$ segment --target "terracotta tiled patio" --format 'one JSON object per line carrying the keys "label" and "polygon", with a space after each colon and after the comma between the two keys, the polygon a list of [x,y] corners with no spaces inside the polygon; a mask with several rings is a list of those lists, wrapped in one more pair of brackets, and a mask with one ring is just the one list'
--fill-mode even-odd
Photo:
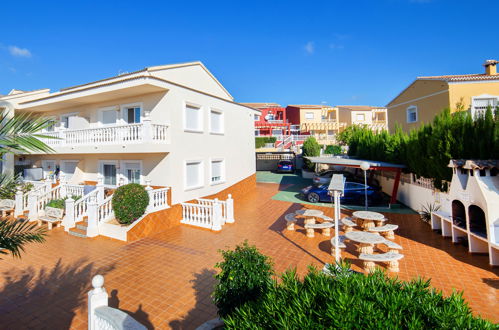
{"label": "terracotta tiled patio", "polygon": [[[110,294],[110,305],[129,312],[139,321],[150,328],[163,329],[192,329],[217,315],[210,296],[214,282],[214,264],[221,259],[217,249],[232,247],[246,239],[273,258],[277,271],[282,271],[289,267],[297,267],[302,274],[308,264],[314,264],[321,268],[324,262],[331,262],[329,238],[317,234],[315,238],[307,238],[300,223],[296,232],[285,231],[284,215],[301,207],[301,205],[269,199],[277,192],[279,185],[259,183],[256,190],[236,202],[236,224],[226,225],[220,234],[184,226],[179,226],[152,237],[128,244],[101,238],[82,239],[68,235],[60,229],[53,230],[46,243],[29,245],[21,260],[7,257],[0,261],[0,328],[13,329],[29,328],[74,329],[86,329],[86,296],[92,275],[101,274],[105,276],[105,286]],[[448,294],[454,289],[464,290],[464,296],[476,313],[495,322],[499,321],[499,279],[497,269],[489,268],[487,256],[469,255],[463,247],[454,245],[429,229],[416,215],[388,214],[389,221],[400,225],[395,241],[403,246],[405,258],[401,261],[399,277],[405,279],[421,276],[431,278],[433,285]],[[348,248],[345,255],[353,264],[353,269],[360,270],[353,249]],[[327,215],[332,215],[331,209],[326,209]]]}

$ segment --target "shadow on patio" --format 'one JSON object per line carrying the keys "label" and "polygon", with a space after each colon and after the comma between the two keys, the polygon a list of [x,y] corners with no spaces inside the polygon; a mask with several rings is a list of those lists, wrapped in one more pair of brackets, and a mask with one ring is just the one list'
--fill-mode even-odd
{"label": "shadow on patio", "polygon": [[82,258],[70,265],[64,265],[60,258],[53,267],[43,267],[37,272],[31,267],[22,270],[14,269],[3,272],[4,284],[0,291],[0,323],[2,328],[15,329],[21,329],[30,328],[37,324],[37,328],[43,328],[49,326],[54,329],[66,329],[70,328],[77,309],[86,304],[86,294],[91,288],[91,279],[93,275],[100,274],[104,275],[115,267],[114,266],[98,267]]}

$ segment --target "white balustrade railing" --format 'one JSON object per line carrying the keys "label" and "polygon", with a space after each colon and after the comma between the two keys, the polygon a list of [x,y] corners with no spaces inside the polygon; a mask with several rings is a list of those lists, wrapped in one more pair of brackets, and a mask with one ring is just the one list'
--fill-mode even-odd
{"label": "white balustrade railing", "polygon": [[92,191],[84,196],[83,196],[83,190],[81,194],[81,195],[73,195],[68,192],[67,195],[71,197],[73,196],[82,196],[80,199],[76,200],[74,203],[74,222],[81,221],[86,214],[88,205],[91,199],[95,198],[96,200],[98,192],[97,188]]}
{"label": "white balustrade railing", "polygon": [[193,203],[181,203],[182,207],[182,218],[181,223],[186,224],[192,225],[204,228],[211,229],[215,228],[213,213],[213,205],[204,205]]}
{"label": "white balustrade railing", "polygon": [[151,187],[149,187],[145,189],[148,191],[149,197],[149,204],[147,210],[148,213],[162,210],[168,208],[168,192],[170,188],[166,187],[165,188],[153,189],[147,189]]}
{"label": "white balustrade railing", "polygon": [[65,184],[66,194],[66,196],[71,196],[69,197],[76,196],[80,196],[80,197],[84,195],[84,186],[82,185],[69,184]]}
{"label": "white balustrade railing", "polygon": [[114,212],[112,206],[112,198],[113,196],[111,195],[104,200],[101,205],[98,206],[97,211],[97,222],[100,223],[104,222],[113,218],[114,216]]}
{"label": "white balustrade railing", "polygon": [[71,130],[67,129],[56,132],[50,132],[40,133],[46,136],[50,136],[55,138],[39,138],[45,143],[50,146],[63,146],[68,145],[72,146],[79,145],[97,145],[128,144],[138,143],[150,141],[163,142],[167,142],[168,125],[153,124],[149,121],[144,121],[144,123],[108,126],[95,128],[91,128]]}
{"label": "white balustrade railing", "polygon": [[226,201],[221,201],[217,199],[197,199],[195,203],[181,203],[182,207],[182,218],[181,223],[210,229],[218,231],[222,229],[222,225],[226,223],[234,223],[234,213],[233,200],[230,193]]}
{"label": "white balustrade railing", "polygon": [[53,188],[47,192],[41,194],[37,196],[37,206],[36,204],[37,210],[43,210],[48,202],[55,199],[60,199],[62,198],[61,193],[61,185],[58,185]]}

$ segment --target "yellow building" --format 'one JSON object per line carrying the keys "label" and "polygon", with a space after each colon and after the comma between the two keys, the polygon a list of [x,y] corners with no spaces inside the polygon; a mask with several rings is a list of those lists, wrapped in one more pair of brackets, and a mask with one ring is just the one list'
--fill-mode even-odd
{"label": "yellow building", "polygon": [[485,72],[480,74],[451,75],[419,77],[398,95],[387,105],[389,121],[389,129],[392,133],[397,125],[401,126],[403,130],[407,132],[418,127],[423,123],[430,123],[435,116],[448,107],[452,112],[461,110],[470,111],[473,116],[484,112],[489,105],[493,107],[499,105],[499,77],[496,66],[499,62],[495,60],[488,60],[484,62]]}
{"label": "yellow building", "polygon": [[347,124],[339,121],[338,108],[324,105],[288,105],[286,109],[288,119],[290,119],[292,123],[298,122],[300,125],[300,130],[302,134],[309,134],[315,137],[320,144],[332,144],[336,143],[336,134],[343,130]]}
{"label": "yellow building", "polygon": [[384,129],[388,129],[387,116],[387,112],[386,108],[382,107],[368,106],[355,106],[346,105],[342,106],[337,106],[338,111],[339,115],[339,121],[346,124],[346,126],[357,125],[363,125],[369,127],[374,131],[379,131]]}

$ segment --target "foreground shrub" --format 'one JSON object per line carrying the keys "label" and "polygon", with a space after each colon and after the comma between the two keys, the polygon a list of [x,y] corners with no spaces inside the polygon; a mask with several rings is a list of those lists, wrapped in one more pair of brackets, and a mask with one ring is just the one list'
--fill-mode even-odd
{"label": "foreground shrub", "polygon": [[340,155],[342,152],[341,146],[337,145],[327,145],[324,152],[326,153],[324,154]]}
{"label": "foreground shrub", "polygon": [[224,316],[234,311],[234,309],[242,305],[247,302],[258,300],[263,294],[269,290],[272,282],[271,277],[273,273],[273,267],[270,258],[260,253],[255,246],[251,246],[244,242],[233,250],[221,251],[224,260],[216,265],[221,271],[216,277],[219,281],[213,294],[215,303],[218,308],[220,316]]}
{"label": "foreground shrub", "polygon": [[[368,275],[357,273],[350,273],[344,265],[338,270],[330,267],[332,275],[326,275],[311,267],[308,274],[302,279],[298,278],[295,270],[290,270],[281,275],[281,282],[273,281],[258,299],[247,300],[223,316],[226,328],[231,329],[422,329],[430,328],[443,329],[496,329],[493,324],[478,317],[473,316],[470,309],[463,299],[461,294],[454,293],[449,297],[443,297],[442,293],[430,287],[430,281],[417,279],[407,282],[389,277],[379,270]],[[243,277],[239,282],[247,281],[249,277]]]}
{"label": "foreground shrub", "polygon": [[149,196],[144,187],[139,184],[131,183],[117,188],[112,199],[112,205],[115,216],[119,223],[124,224],[130,224],[139,218],[144,214],[149,203]]}

